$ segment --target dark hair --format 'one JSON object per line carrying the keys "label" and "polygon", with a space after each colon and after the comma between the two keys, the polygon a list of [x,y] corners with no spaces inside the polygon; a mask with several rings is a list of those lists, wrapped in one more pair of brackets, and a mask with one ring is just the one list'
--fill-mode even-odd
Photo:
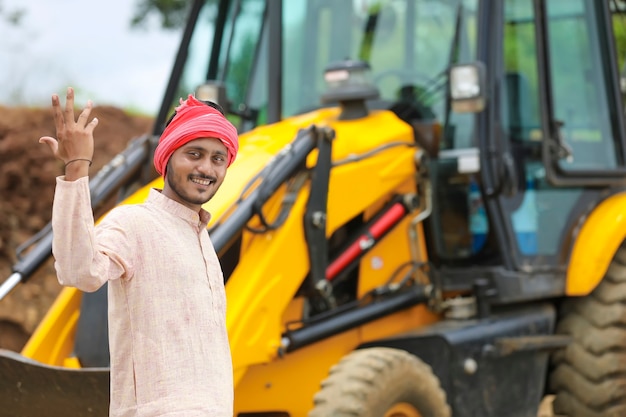
{"label": "dark hair", "polygon": [[[224,116],[226,116],[224,111],[222,107],[218,104],[212,101],[204,100],[198,100],[201,102],[217,110]],[[166,128],[171,122],[176,115],[176,111],[174,111],[174,112],[170,117],[165,124]]]}

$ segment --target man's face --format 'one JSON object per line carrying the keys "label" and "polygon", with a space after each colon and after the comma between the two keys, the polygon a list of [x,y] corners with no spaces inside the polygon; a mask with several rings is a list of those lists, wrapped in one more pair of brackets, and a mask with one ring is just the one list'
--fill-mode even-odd
{"label": "man's face", "polygon": [[223,182],[228,164],[227,148],[219,139],[211,138],[202,138],[190,141],[175,151],[171,156],[167,165],[163,194],[172,199],[196,211],[200,210],[201,206],[213,197]]}

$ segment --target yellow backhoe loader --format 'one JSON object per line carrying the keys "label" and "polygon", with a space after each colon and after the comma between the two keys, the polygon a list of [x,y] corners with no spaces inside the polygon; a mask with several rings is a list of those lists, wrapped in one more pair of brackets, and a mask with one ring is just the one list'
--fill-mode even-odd
{"label": "yellow backhoe loader", "polygon": [[[194,0],[152,135],[137,139],[90,180],[94,211],[112,196],[122,204],[141,203],[151,187],[163,186],[151,167],[151,154],[174,103],[189,93],[221,104],[240,131],[240,152],[217,196],[205,206],[214,216],[208,230],[223,266],[228,304],[227,322],[234,363],[236,417],[477,417],[535,417],[543,395],[555,394],[555,411],[573,417],[626,416],[626,245],[626,137],[613,24],[614,15],[623,11],[621,1],[580,0]],[[109,392],[106,287],[92,294],[65,287],[21,353],[0,351],[0,416],[107,416]],[[0,288],[0,298],[29,277],[50,255],[51,232],[45,229]]]}

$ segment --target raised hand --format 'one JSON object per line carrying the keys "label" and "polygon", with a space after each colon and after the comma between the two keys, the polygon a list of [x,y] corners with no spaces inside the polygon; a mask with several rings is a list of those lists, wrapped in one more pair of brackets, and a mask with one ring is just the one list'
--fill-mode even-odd
{"label": "raised hand", "polygon": [[89,122],[89,118],[92,108],[92,104],[90,100],[75,121],[74,111],[74,91],[70,86],[67,90],[65,108],[62,109],[58,95],[54,94],[52,98],[52,104],[56,129],[56,138],[49,136],[44,136],[39,139],[39,143],[44,143],[48,145],[56,158],[62,160],[66,168],[66,177],[72,176],[67,180],[71,180],[88,174],[88,168],[93,158],[94,144],[93,132],[98,123],[98,119],[94,118]]}

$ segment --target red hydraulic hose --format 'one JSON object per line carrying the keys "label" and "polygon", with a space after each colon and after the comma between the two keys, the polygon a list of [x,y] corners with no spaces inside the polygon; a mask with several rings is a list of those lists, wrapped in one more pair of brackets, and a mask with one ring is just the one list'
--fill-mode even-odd
{"label": "red hydraulic hose", "polygon": [[394,204],[378,219],[354,242],[336,259],[326,268],[326,279],[329,281],[333,279],[356,259],[365,253],[379,240],[401,220],[407,212],[407,208],[399,202]]}

